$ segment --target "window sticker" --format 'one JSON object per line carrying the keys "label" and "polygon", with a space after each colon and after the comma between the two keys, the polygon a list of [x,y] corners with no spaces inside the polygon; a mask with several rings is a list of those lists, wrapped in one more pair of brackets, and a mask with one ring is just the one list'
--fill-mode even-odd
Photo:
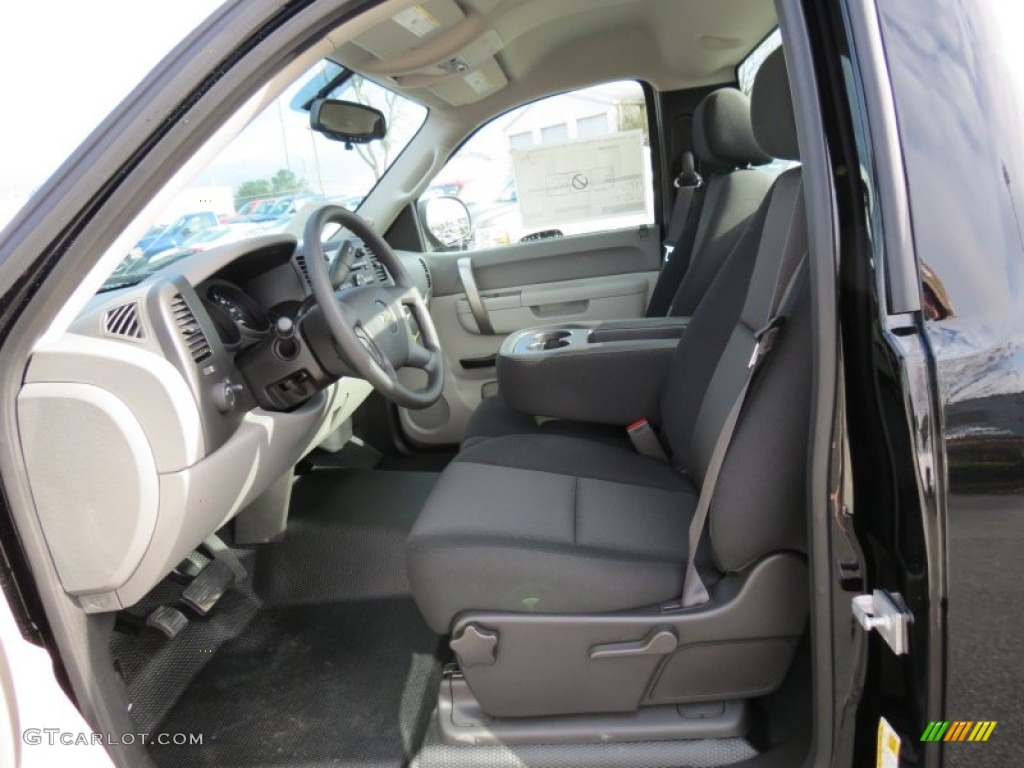
{"label": "window sticker", "polygon": [[512,156],[523,226],[528,227],[545,227],[563,223],[645,211],[644,156],[642,132],[635,130],[599,137],[576,140],[512,151]]}
{"label": "window sticker", "polygon": [[877,755],[876,768],[898,768],[901,739],[885,718],[880,718],[877,737]]}

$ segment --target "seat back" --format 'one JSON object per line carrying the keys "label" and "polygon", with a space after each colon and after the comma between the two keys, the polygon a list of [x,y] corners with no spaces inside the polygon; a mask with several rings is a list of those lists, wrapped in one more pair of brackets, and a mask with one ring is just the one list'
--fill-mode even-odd
{"label": "seat back", "polygon": [[[781,173],[695,313],[676,351],[662,390],[662,427],[676,463],[699,487],[723,423],[746,379],[755,333],[768,323],[773,293],[785,288],[796,264],[806,262],[807,240],[800,167]],[[723,466],[709,515],[709,548],[719,569],[726,572],[739,570],[772,551],[805,548],[804,501],[811,369],[809,301],[806,284],[798,284],[796,301],[775,350],[750,394]],[[798,149],[782,49],[768,57],[757,75],[752,98],[752,120],[757,141],[776,158],[797,160]]]}
{"label": "seat back", "polygon": [[[763,151],[754,139],[748,97],[737,89],[729,87],[717,90],[705,97],[695,110],[693,122],[693,143],[705,180],[700,207],[691,213],[678,247],[662,272],[652,294],[647,316],[691,316],[760,205],[771,186],[773,176],[768,170],[751,168],[769,162],[772,158]],[[685,271],[680,275],[676,265],[681,265]]]}

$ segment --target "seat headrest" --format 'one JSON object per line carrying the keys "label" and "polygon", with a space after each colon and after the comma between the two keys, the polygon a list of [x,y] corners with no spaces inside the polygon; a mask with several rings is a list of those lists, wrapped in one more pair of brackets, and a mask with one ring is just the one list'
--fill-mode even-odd
{"label": "seat headrest", "polygon": [[694,114],[693,140],[695,152],[702,161],[718,168],[733,168],[739,166],[764,164],[772,160],[756,142],[751,122],[750,103],[746,95],[735,88],[722,88],[706,96],[699,104]]}
{"label": "seat headrest", "polygon": [[779,48],[770,54],[763,62],[756,75],[751,95],[750,106],[751,120],[756,141],[765,152],[778,159],[799,160],[799,149],[790,87],[783,49]]}

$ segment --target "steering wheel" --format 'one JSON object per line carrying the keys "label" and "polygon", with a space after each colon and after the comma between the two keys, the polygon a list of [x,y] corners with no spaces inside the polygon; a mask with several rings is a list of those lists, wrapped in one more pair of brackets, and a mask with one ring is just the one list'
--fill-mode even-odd
{"label": "steering wheel", "polygon": [[[314,297],[332,334],[348,364],[386,398],[403,407],[417,409],[429,407],[441,397],[444,380],[443,356],[434,324],[421,296],[404,266],[387,243],[357,214],[341,206],[327,205],[316,210],[307,221],[304,232],[304,255]],[[341,289],[336,293],[332,285],[321,241],[322,229],[329,223],[338,223],[360,238],[383,263],[395,282],[394,286],[372,284]],[[414,390],[399,381],[397,371],[405,367],[419,368],[427,374],[425,388]],[[407,308],[420,329],[420,339],[416,338],[404,315]]]}

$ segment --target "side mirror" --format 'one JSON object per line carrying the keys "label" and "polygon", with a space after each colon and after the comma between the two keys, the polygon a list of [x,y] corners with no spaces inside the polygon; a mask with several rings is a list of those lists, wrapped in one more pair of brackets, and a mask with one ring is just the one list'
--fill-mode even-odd
{"label": "side mirror", "polygon": [[375,108],[354,102],[328,99],[317,99],[312,104],[310,110],[310,127],[330,139],[351,144],[361,144],[385,138],[387,130],[385,116],[381,111]]}
{"label": "side mirror", "polygon": [[466,244],[472,236],[473,230],[470,212],[464,203],[458,198],[447,196],[429,198],[420,202],[420,212],[426,228],[430,235],[445,248],[453,248]]}

